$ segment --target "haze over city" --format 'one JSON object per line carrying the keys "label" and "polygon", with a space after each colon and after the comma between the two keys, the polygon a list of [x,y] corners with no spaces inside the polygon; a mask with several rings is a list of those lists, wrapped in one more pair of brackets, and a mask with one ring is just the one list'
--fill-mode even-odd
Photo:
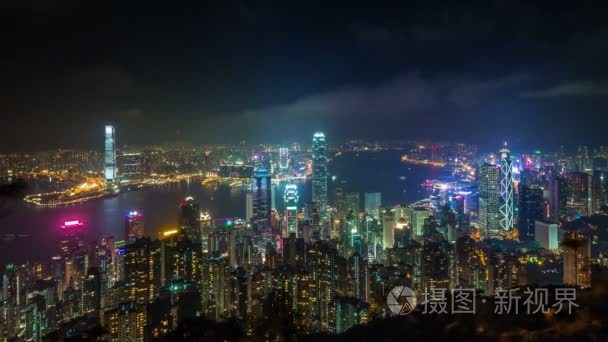
{"label": "haze over city", "polygon": [[337,141],[348,138],[439,139],[494,145],[505,139],[532,147],[601,143],[605,118],[608,69],[599,61],[607,59],[605,8],[594,3],[552,2],[548,5],[519,1],[472,2],[465,4],[436,1],[404,4],[388,3],[362,6],[341,0],[328,3],[267,1],[257,2],[231,0],[218,3],[183,2],[173,7],[162,3],[81,2],[68,0],[21,2],[4,2],[0,20],[4,32],[10,32],[3,45],[0,86],[5,122],[13,128],[0,137],[1,150],[32,150],[47,147],[93,147],[97,142],[97,126],[110,123],[120,127],[122,144],[137,145],[180,140],[197,144],[244,140],[262,142],[308,141],[308,131],[324,130]]}

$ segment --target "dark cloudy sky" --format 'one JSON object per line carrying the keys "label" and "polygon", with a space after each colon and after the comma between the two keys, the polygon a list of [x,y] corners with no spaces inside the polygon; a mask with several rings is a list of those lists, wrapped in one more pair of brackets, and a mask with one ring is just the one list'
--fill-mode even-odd
{"label": "dark cloudy sky", "polygon": [[4,0],[0,6],[1,47],[0,62],[0,112],[2,116],[0,150],[31,149],[65,146],[93,147],[100,144],[103,123],[115,123],[120,144],[141,144],[179,140],[199,143],[242,140],[277,142],[310,138],[314,130],[323,129],[334,139],[357,137],[384,138],[425,138],[495,144],[504,139],[526,144],[545,146],[557,144],[608,144],[608,10],[603,2],[571,1],[567,2],[491,1],[464,4],[459,1],[371,2],[359,7],[354,1],[246,1],[242,0],[188,1],[135,1]]}

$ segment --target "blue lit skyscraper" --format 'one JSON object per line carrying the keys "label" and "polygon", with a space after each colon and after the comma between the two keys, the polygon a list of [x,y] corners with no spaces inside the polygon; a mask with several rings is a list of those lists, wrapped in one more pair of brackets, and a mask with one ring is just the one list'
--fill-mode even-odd
{"label": "blue lit skyscraper", "polygon": [[326,142],[324,133],[320,132],[316,132],[313,137],[312,152],[312,199],[318,206],[321,216],[324,217],[326,213],[327,197],[327,174],[328,176],[327,159]]}
{"label": "blue lit skyscraper", "polygon": [[253,200],[253,220],[259,223],[268,224],[270,220],[272,201],[271,178],[268,170],[261,162],[254,171],[252,188]]}
{"label": "blue lit skyscraper", "polygon": [[105,128],[105,139],[104,162],[104,171],[105,179],[107,183],[114,183],[116,176],[116,160],[115,137],[115,131],[114,126],[106,125]]}
{"label": "blue lit skyscraper", "polygon": [[505,231],[511,231],[514,226],[513,218],[514,212],[513,183],[512,178],[512,165],[510,157],[510,151],[508,150],[505,142],[504,146],[500,151],[501,155],[500,182],[500,227]]}

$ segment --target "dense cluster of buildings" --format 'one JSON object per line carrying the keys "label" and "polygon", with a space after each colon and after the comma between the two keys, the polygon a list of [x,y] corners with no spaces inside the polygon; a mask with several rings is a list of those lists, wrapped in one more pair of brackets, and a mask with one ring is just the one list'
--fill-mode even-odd
{"label": "dense cluster of buildings", "polygon": [[[430,151],[432,161],[463,163],[460,168],[471,177],[458,177],[449,182],[429,181],[430,197],[412,204],[383,205],[381,192],[357,193],[337,188],[332,202],[328,196],[328,148],[325,134],[316,132],[309,152],[296,145],[239,156],[231,151],[215,169],[225,177],[250,178],[250,190],[246,197],[246,218],[214,218],[191,196],[179,202],[180,218],[175,227],[160,232],[158,237],[144,236],[143,212],[132,210],[125,216],[125,235],[90,243],[81,238],[86,224],[77,220],[64,222],[61,254],[49,261],[6,266],[3,272],[0,312],[0,341],[16,337],[35,342],[48,335],[57,338],[90,337],[103,326],[102,335],[110,341],[142,341],[165,336],[184,321],[204,317],[215,320],[238,319],[246,335],[268,339],[285,334],[341,333],[358,324],[391,315],[385,303],[388,292],[396,286],[407,286],[419,293],[432,288],[474,288],[480,295],[491,296],[498,290],[526,286],[565,285],[586,288],[590,286],[593,266],[606,267],[608,262],[606,207],[608,203],[607,151],[603,148],[592,156],[582,147],[573,158],[561,153],[547,158],[539,152],[513,158],[505,143],[497,155],[481,156],[475,161],[469,153],[447,155],[438,147]],[[106,129],[104,178],[109,182],[115,181],[121,169],[124,178],[147,172],[137,154],[115,154],[113,127]],[[312,200],[303,204],[298,191],[302,185],[294,181],[304,174],[311,178]],[[284,212],[276,210],[277,186],[284,183]],[[289,156],[308,152],[310,163]]]}

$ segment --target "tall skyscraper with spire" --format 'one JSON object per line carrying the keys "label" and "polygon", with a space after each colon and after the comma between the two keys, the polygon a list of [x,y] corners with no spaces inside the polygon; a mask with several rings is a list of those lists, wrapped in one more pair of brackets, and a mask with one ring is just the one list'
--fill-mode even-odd
{"label": "tall skyscraper with spire", "polygon": [[514,200],[513,193],[512,170],[512,166],[509,149],[507,147],[507,143],[505,142],[503,147],[500,151],[501,156],[500,167],[500,227],[505,231],[511,231],[514,226]]}
{"label": "tall skyscraper with spire", "polygon": [[313,137],[312,150],[312,199],[318,207],[322,217],[326,216],[327,194],[327,178],[328,174],[327,163],[327,156],[325,135],[321,132],[316,132]]}
{"label": "tall skyscraper with spire", "polygon": [[114,126],[106,125],[105,128],[105,133],[104,156],[104,173],[105,179],[107,183],[114,183],[116,176],[116,159],[115,136],[115,131]]}

